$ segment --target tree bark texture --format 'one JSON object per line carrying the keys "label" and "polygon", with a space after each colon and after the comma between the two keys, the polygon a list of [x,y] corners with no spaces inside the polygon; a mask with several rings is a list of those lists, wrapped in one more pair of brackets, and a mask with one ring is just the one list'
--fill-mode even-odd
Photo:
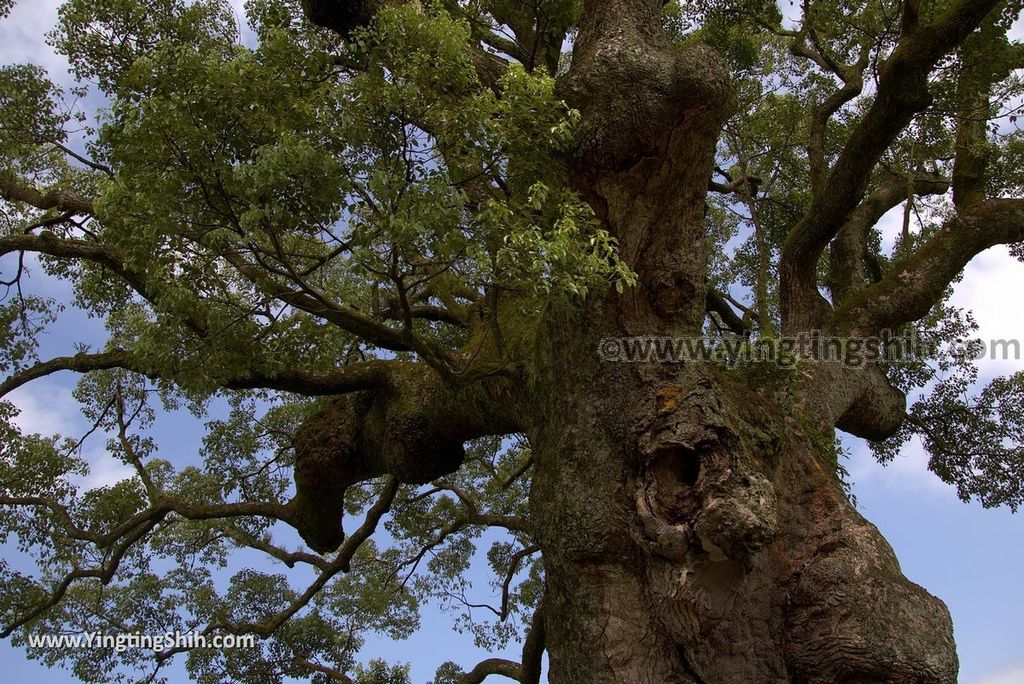
{"label": "tree bark texture", "polygon": [[879,532],[853,509],[836,481],[829,436],[804,417],[816,415],[813,404],[803,409],[694,368],[604,364],[592,360],[598,327],[593,319],[570,321],[551,340],[544,365],[537,369],[535,443],[536,470],[531,498],[532,519],[543,550],[548,583],[547,640],[553,682],[955,682],[957,666],[950,616],[941,602],[903,577],[894,554]]}
{"label": "tree bark texture", "polygon": [[[661,0],[585,0],[570,70],[558,81],[559,93],[583,115],[571,162],[571,181],[619,243],[622,257],[638,275],[638,286],[543,321],[536,352],[519,381],[479,388],[476,394],[444,389],[442,379],[417,378],[410,402],[398,390],[344,399],[303,439],[312,446],[299,454],[297,481],[306,506],[337,509],[337,489],[384,471],[420,483],[459,467],[462,439],[514,430],[527,433],[536,458],[530,502],[532,528],[543,553],[547,584],[544,631],[550,660],[549,681],[556,684],[802,682],[955,682],[958,668],[949,613],[940,601],[905,578],[887,541],[850,505],[835,476],[834,428],[877,439],[899,428],[905,400],[875,368],[850,369],[807,361],[790,380],[766,388],[704,365],[605,363],[596,353],[602,338],[636,335],[700,336],[705,318],[706,286],[705,199],[721,128],[734,106],[728,70],[717,54],[705,46],[671,47],[659,35]],[[810,214],[783,254],[784,330],[796,333],[821,323],[827,306],[815,287],[802,281],[862,197],[868,174],[858,158],[824,179],[820,213]],[[944,25],[907,41],[887,70],[876,108],[869,112],[851,155],[875,156],[929,99],[920,89],[929,67],[989,10],[958,2]],[[305,2],[313,20],[342,31],[379,3],[352,3],[353,16],[332,15],[347,3]],[[322,549],[336,545],[337,518],[303,533]],[[841,293],[856,307],[864,277],[853,273]],[[838,247],[861,251],[862,230],[853,225]],[[504,408],[468,411],[465,403],[494,401]],[[884,211],[892,201],[881,195],[873,200]],[[842,193],[831,192],[829,183],[844,183]]]}

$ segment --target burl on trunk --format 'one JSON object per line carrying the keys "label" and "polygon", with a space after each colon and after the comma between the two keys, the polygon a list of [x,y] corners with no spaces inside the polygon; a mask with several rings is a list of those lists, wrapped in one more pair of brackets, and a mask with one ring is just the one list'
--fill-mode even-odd
{"label": "burl on trunk", "polygon": [[[705,200],[722,126],[735,104],[727,68],[713,51],[698,44],[685,48],[667,45],[660,36],[661,0],[585,1],[569,71],[559,79],[559,93],[583,115],[571,163],[571,182],[618,241],[622,257],[639,277],[637,286],[543,321],[536,353],[518,384],[496,380],[484,391],[509,411],[498,424],[527,433],[536,458],[529,510],[546,571],[545,628],[551,683],[829,682],[954,682],[958,668],[949,613],[941,602],[905,578],[889,545],[850,505],[835,476],[834,428],[874,439],[898,428],[905,400],[875,368],[836,368],[807,357],[788,378],[761,385],[702,364],[631,364],[602,362],[597,353],[602,338],[626,336],[700,336],[706,318]],[[828,306],[804,280],[806,264],[783,264],[783,328],[791,334],[827,325]],[[447,437],[447,445],[496,429],[482,425]],[[434,399],[422,402],[418,427],[431,429]],[[417,474],[418,482],[458,467],[458,453],[437,471]],[[811,253],[811,272],[823,246],[795,245],[792,254]],[[830,198],[821,216],[842,209],[843,198]],[[911,97],[897,113],[926,106]],[[400,472],[402,464],[391,463],[372,472]],[[939,57],[914,55],[926,67]]]}

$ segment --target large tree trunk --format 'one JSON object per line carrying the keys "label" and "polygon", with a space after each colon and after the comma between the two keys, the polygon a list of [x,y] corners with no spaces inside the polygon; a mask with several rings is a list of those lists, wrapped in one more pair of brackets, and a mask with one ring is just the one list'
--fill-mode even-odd
{"label": "large tree trunk", "polygon": [[537,465],[530,504],[547,571],[546,630],[553,682],[954,682],[957,666],[949,614],[941,602],[902,576],[894,553],[876,529],[851,507],[835,479],[831,435],[821,432],[796,409],[690,364],[658,366],[599,362],[595,350],[609,317],[597,314],[552,328],[536,387],[538,424],[532,435]]}
{"label": "large tree trunk", "polygon": [[[949,615],[943,603],[903,577],[890,545],[849,504],[835,476],[834,426],[871,438],[885,437],[899,426],[905,401],[876,368],[848,369],[804,359],[796,374],[758,385],[704,363],[636,364],[601,361],[600,340],[625,336],[700,336],[705,319],[707,263],[705,201],[721,128],[735,105],[728,70],[714,51],[698,44],[669,46],[660,35],[662,0],[584,0],[570,70],[558,79],[559,92],[582,116],[570,165],[570,184],[589,202],[605,228],[618,240],[620,256],[638,275],[638,286],[572,311],[551,311],[539,332],[537,354],[528,361],[528,395],[499,403],[516,405],[514,424],[528,433],[536,457],[530,504],[533,529],[543,552],[547,586],[544,613],[551,682],[557,684],[811,682],[954,682],[958,669]],[[811,285],[789,298],[784,330],[804,333],[821,322],[825,301]],[[362,21],[356,9],[385,3],[305,2]],[[914,63],[924,74],[941,54],[937,46]],[[920,103],[905,93],[901,117]],[[817,253],[799,267],[814,272]],[[887,146],[882,135],[872,145]]]}
{"label": "large tree trunk", "polygon": [[712,51],[696,46],[680,50],[657,43],[657,1],[587,2],[570,72],[562,82],[566,98],[584,114],[572,181],[620,244],[620,253],[639,276],[638,286],[569,315],[552,314],[541,333],[531,389],[535,404],[530,432],[536,466],[530,505],[547,572],[546,630],[551,682],[953,682],[958,671],[950,619],[945,605],[903,577],[889,544],[850,506],[835,476],[834,425],[868,436],[889,435],[902,415],[903,396],[890,388],[876,369],[849,369],[805,361],[796,374],[756,386],[706,364],[612,363],[599,357],[601,339],[623,336],[700,336],[706,295],[705,199],[720,128],[733,106],[727,71]]}

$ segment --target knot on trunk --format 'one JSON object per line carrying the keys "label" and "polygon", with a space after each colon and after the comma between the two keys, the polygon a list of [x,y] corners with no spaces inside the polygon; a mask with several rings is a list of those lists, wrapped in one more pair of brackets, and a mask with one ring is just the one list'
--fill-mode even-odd
{"label": "knot on trunk", "polygon": [[751,459],[743,452],[741,442],[728,426],[722,409],[709,386],[700,385],[684,398],[661,392],[660,415],[641,446],[643,476],[637,495],[637,510],[644,536],[650,541],[654,553],[674,561],[709,562],[731,561],[749,568],[756,553],[771,542],[777,529],[776,497],[771,483],[756,470]]}
{"label": "knot on trunk", "polygon": [[748,567],[756,553],[771,542],[777,529],[776,501],[772,484],[761,475],[742,468],[736,454],[718,444],[702,444],[693,449],[682,447],[667,447],[655,456],[637,493],[637,510],[644,534],[656,554],[674,561],[735,561]]}
{"label": "knot on trunk", "polygon": [[656,270],[648,280],[654,281],[648,286],[651,299],[656,311],[663,316],[672,316],[693,307],[693,302],[703,300],[705,293],[697,291],[697,287],[692,281],[689,272],[681,270]]}
{"label": "knot on trunk", "polygon": [[583,114],[577,136],[575,162],[587,174],[604,170],[616,171],[631,167],[641,159],[663,151],[670,131],[688,118],[704,116],[719,124],[732,108],[734,99],[725,63],[715,51],[705,45],[692,45],[682,49],[646,40],[633,40],[625,33],[610,32],[596,40],[590,39],[575,48],[571,70],[560,83],[561,95]]}

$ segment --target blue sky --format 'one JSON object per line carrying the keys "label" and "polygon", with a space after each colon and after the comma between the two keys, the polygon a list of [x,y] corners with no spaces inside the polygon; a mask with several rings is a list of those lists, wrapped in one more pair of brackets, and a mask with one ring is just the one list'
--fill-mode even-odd
{"label": "blue sky", "polygon": [[[861,513],[878,526],[895,549],[906,575],[946,602],[953,616],[961,662],[961,681],[970,684],[1018,684],[1024,681],[1024,596],[1020,574],[1024,563],[1024,517],[960,502],[951,489],[926,470],[926,459],[918,443],[888,467],[878,466],[860,441],[846,440],[853,455],[848,464]],[[1024,338],[1024,311],[1018,299],[1024,291],[1024,266],[998,247],[980,256],[969,266],[963,281],[956,286],[954,304],[974,310],[982,339]],[[487,654],[472,647],[470,638],[451,632],[449,617],[433,612],[424,614],[423,628],[414,638],[399,644],[371,638],[363,655],[413,662],[413,682],[426,683],[441,662],[451,659],[469,668]],[[41,38],[55,21],[57,0],[22,0],[9,19],[0,23],[0,62],[34,62],[48,69],[55,81],[66,80],[66,63],[47,48]],[[84,422],[70,394],[75,378],[60,376],[22,388],[12,397],[23,411],[22,426],[31,431],[73,430]],[[197,448],[201,432],[190,415],[163,416],[156,433],[167,457],[190,458]],[[9,681],[67,682],[66,671],[48,671],[5,642],[0,642],[0,670]],[[102,325],[71,312],[56,325],[44,343],[49,350],[66,354],[71,339],[101,338]],[[126,474],[125,466],[107,457],[99,439],[86,453],[93,467],[90,483],[98,484],[115,481]],[[1024,368],[1024,361],[983,361],[983,379]],[[890,234],[899,227],[896,212],[885,223]],[[55,284],[37,283],[37,287],[50,288]]]}

